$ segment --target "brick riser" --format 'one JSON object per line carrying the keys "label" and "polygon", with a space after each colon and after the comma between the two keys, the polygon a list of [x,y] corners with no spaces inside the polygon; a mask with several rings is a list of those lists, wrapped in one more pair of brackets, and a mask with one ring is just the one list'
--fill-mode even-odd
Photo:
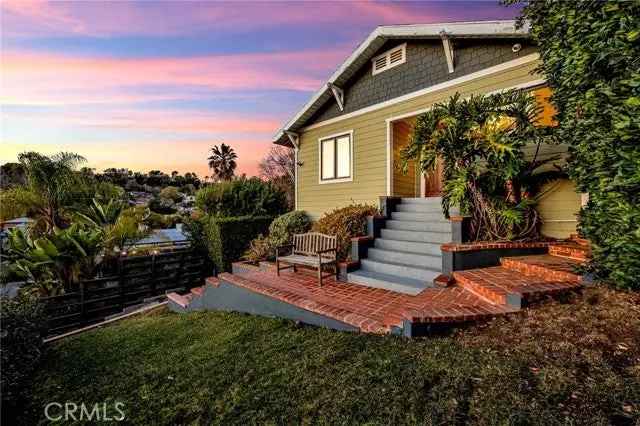
{"label": "brick riser", "polygon": [[501,265],[506,268],[517,271],[526,276],[533,277],[537,277],[549,281],[565,281],[578,283],[581,282],[581,276],[577,274],[569,272],[554,269],[541,265],[533,264],[513,258],[501,258]]}
{"label": "brick riser", "polygon": [[474,276],[470,276],[470,272],[463,274],[454,272],[455,284],[460,287],[487,300],[492,303],[500,305],[506,305],[508,302],[507,292],[500,288],[481,278]]}
{"label": "brick riser", "polygon": [[559,244],[555,245],[549,245],[549,254],[553,256],[561,257],[570,259],[582,262],[589,260],[591,256],[591,252],[590,248],[582,246],[578,244]]}
{"label": "brick riser", "polygon": [[167,294],[167,298],[183,308],[187,309],[198,299],[203,296],[206,289],[207,285],[211,285],[216,287],[219,286],[219,280],[214,277],[210,277],[206,279],[205,285],[199,287],[195,287],[191,289],[189,293],[182,295],[174,292]]}

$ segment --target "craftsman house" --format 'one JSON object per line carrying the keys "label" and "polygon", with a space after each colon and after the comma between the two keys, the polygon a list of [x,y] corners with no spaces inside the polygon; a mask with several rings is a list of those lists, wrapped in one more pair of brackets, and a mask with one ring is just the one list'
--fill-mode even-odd
{"label": "craftsman house", "polygon": [[[229,310],[284,317],[343,330],[402,333],[409,336],[419,334],[435,324],[467,321],[513,312],[523,304],[543,296],[579,288],[581,278],[572,270],[589,252],[581,241],[465,244],[463,221],[445,219],[441,207],[442,178],[439,170],[426,176],[410,163],[408,173],[400,172],[400,150],[409,142],[416,118],[436,103],[455,95],[488,94],[510,89],[530,90],[544,107],[538,123],[552,126],[553,109],[548,100],[550,93],[542,76],[534,72],[541,60],[528,35],[528,27],[517,28],[514,21],[488,21],[378,27],[277,134],[273,143],[294,148],[296,157],[295,186],[295,207],[317,220],[324,212],[354,203],[379,204],[382,215],[370,218],[368,236],[352,240],[351,262],[340,263],[339,277],[316,280],[314,276],[265,262],[259,264],[235,263],[232,271],[211,279],[209,284],[185,296],[170,295],[170,307],[180,312],[202,309]],[[574,234],[581,198],[569,180],[558,180],[548,185],[537,205],[544,235],[562,239]],[[556,157],[561,162],[566,153],[566,146],[545,146],[535,158]],[[309,243],[302,242],[302,249],[321,259],[317,234],[309,235]],[[535,145],[524,153],[533,156]]]}
{"label": "craftsman house", "polygon": [[[304,210],[316,219],[325,211],[354,202],[377,203],[379,196],[430,197],[439,195],[441,182],[440,175],[422,176],[411,165],[406,175],[399,170],[399,151],[408,141],[415,118],[436,102],[445,100],[457,92],[464,96],[480,93],[488,94],[498,91],[516,88],[533,91],[546,108],[542,122],[550,125],[552,110],[546,99],[550,94],[542,77],[533,71],[539,63],[539,56],[528,38],[527,27],[517,29],[514,21],[491,21],[378,27],[333,74],[328,81],[310,100],[276,135],[274,143],[295,148],[297,155],[296,182],[296,209]],[[542,233],[555,237],[565,237],[575,231],[576,213],[580,205],[580,198],[569,181],[556,183],[556,188],[538,205],[544,221]],[[565,147],[554,147],[541,154],[546,156],[566,152]]]}

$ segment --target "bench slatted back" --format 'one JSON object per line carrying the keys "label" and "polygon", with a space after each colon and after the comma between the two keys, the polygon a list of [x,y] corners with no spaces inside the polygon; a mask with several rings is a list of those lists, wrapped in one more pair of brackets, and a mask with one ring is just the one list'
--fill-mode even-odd
{"label": "bench slatted back", "polygon": [[[318,251],[337,248],[337,236],[331,236],[319,233],[311,232],[313,233],[297,234],[293,235],[294,254],[297,254],[309,256],[317,256]],[[334,252],[329,252],[322,255],[325,258],[335,259],[336,253]]]}

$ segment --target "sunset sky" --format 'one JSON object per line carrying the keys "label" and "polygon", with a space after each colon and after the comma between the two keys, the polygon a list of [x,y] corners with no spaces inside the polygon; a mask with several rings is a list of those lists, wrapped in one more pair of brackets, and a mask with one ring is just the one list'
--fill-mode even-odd
{"label": "sunset sky", "polygon": [[354,2],[168,2],[152,1],[132,2],[0,0],[1,55],[0,96],[1,109],[0,162],[15,161],[18,153],[29,149],[49,153],[65,150],[80,153],[99,171],[109,167],[125,167],[133,170],[194,171],[201,177],[209,174],[206,164],[209,147],[224,142],[232,146],[239,155],[238,172],[256,174],[258,161],[270,147],[271,138],[283,123],[294,114],[368,34],[378,25],[514,18],[518,9],[502,7],[496,2],[414,2],[410,3]]}

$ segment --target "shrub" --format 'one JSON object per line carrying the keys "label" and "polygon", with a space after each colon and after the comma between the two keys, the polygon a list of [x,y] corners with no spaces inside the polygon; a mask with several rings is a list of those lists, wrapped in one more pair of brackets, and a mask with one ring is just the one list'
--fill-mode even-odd
{"label": "shrub", "polygon": [[181,222],[182,218],[179,214],[167,214],[165,215],[153,212],[150,212],[143,222],[151,229],[162,229],[173,228],[176,224]]}
{"label": "shrub", "polygon": [[247,179],[243,177],[231,181],[219,182],[201,189],[196,193],[196,206],[209,215],[226,217],[235,216],[276,216],[286,212],[287,208],[286,194],[272,184],[255,177]]}
{"label": "shrub", "polygon": [[251,262],[258,262],[264,260],[268,260],[272,259],[275,255],[275,249],[277,246],[273,245],[272,241],[267,236],[260,235],[249,243],[249,247],[243,256],[243,260],[244,259]]}
{"label": "shrub", "polygon": [[277,246],[289,243],[293,234],[306,232],[310,229],[311,225],[310,219],[304,211],[292,211],[278,217],[273,221],[269,227],[269,238],[273,246]]}
{"label": "shrub", "polygon": [[178,188],[173,186],[167,186],[160,191],[159,196],[161,198],[167,199],[172,201],[175,203],[179,202],[183,199],[183,195],[179,193]]}
{"label": "shrub", "polygon": [[203,220],[204,233],[206,238],[209,254],[218,272],[226,271],[230,271],[232,262],[239,260],[247,249],[251,241],[259,235],[266,233],[273,218],[269,216],[253,216],[227,217],[205,216]]}
{"label": "shrub", "polygon": [[[593,254],[592,267],[598,276],[621,287],[640,289],[640,200],[640,131],[638,121],[640,114],[640,76],[638,65],[640,54],[640,5],[637,1],[621,2],[587,1],[558,2],[551,0],[526,1],[521,16],[531,22],[531,36],[539,47],[542,60],[540,68],[553,91],[551,100],[557,109],[559,138],[570,145],[569,172],[580,191],[589,193],[589,202],[581,213],[580,231],[592,244]],[[517,0],[508,0],[508,3],[521,3]]]}
{"label": "shrub", "polygon": [[29,395],[30,380],[40,362],[43,346],[42,336],[44,331],[44,322],[42,308],[35,300],[22,297],[18,297],[14,299],[0,298],[0,332],[1,386],[3,417],[9,416],[21,406],[21,402],[25,400]]}
{"label": "shrub", "polygon": [[157,197],[152,199],[149,203],[149,208],[152,212],[160,214],[172,214],[176,213],[176,209],[175,204],[171,199]]}
{"label": "shrub", "polygon": [[270,259],[274,257],[276,247],[289,243],[293,234],[307,232],[312,225],[306,213],[302,211],[293,211],[280,216],[273,220],[269,227],[269,236],[260,235],[252,241],[244,257],[247,260],[255,262],[261,260]]}
{"label": "shrub", "polygon": [[375,206],[363,204],[354,204],[346,207],[336,209],[323,215],[313,226],[313,230],[324,234],[337,236],[338,254],[338,259],[343,260],[349,257],[351,245],[351,238],[367,234],[367,217],[377,214],[378,210]]}

